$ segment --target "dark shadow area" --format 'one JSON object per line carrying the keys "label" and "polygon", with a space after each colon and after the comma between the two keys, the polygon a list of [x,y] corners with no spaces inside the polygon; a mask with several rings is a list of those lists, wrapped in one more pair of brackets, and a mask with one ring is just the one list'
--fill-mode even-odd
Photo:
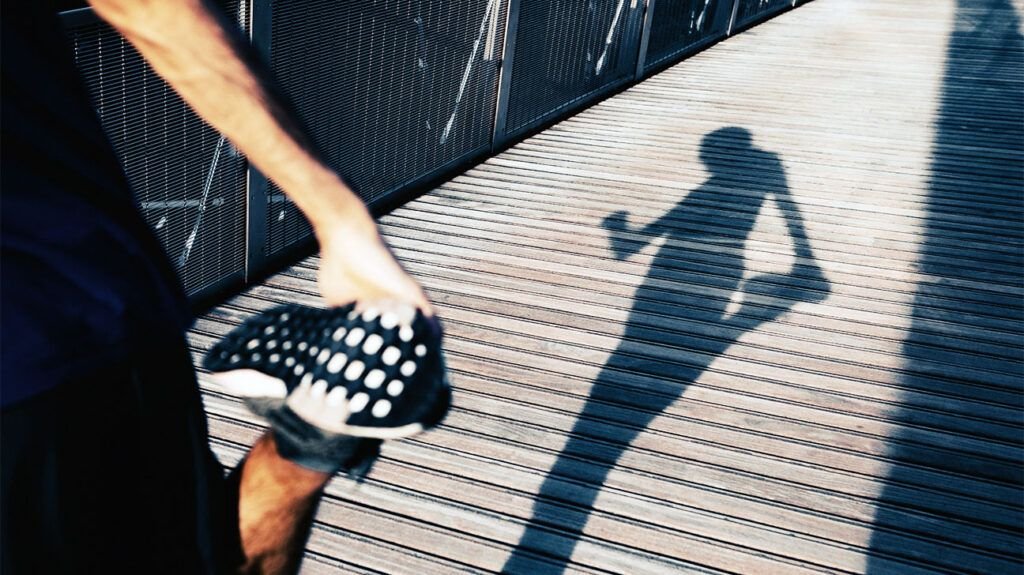
{"label": "dark shadow area", "polygon": [[[1022,400],[1024,325],[1024,268],[1024,54],[1018,14],[1009,0],[958,0],[948,47],[922,233],[920,272],[928,276],[916,288],[911,327],[903,348],[908,375],[901,382],[905,394],[896,417],[903,428],[893,436],[890,457],[895,461],[879,499],[867,572],[873,574],[894,572],[889,558],[897,557],[941,573],[1022,573],[1024,494],[1022,487]],[[946,434],[945,457],[916,448],[933,440],[936,430]],[[919,402],[928,397],[941,400],[942,410],[924,408]],[[932,307],[938,299],[958,303],[956,312]],[[942,373],[934,373],[937,362],[951,366]]]}
{"label": "dark shadow area", "polygon": [[[820,301],[828,294],[828,285],[815,261],[797,205],[790,198],[783,167],[777,155],[753,146],[749,131],[730,126],[704,136],[700,157],[711,176],[659,219],[631,229],[625,212],[617,212],[604,219],[615,258],[626,259],[657,239],[665,239],[635,295],[633,307],[621,341],[597,378],[565,445],[541,487],[527,528],[502,571],[510,573],[554,575],[563,572],[583,531],[606,478],[633,441],[660,413],[677,400],[714,360],[746,332],[781,315],[799,301]],[[788,274],[764,274],[744,281],[744,244],[766,199],[776,199],[795,248],[796,263]],[[736,206],[720,221],[697,225],[687,221],[688,214],[711,202]],[[679,360],[659,359],[650,353],[653,346],[669,347]],[[731,300],[740,302],[735,313],[726,313]],[[709,324],[715,335],[707,337]]]}

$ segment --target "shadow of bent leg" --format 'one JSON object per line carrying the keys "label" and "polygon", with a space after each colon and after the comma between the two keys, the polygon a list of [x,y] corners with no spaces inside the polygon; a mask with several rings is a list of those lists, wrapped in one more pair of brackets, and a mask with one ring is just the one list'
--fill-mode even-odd
{"label": "shadow of bent leg", "polygon": [[[621,405],[622,388],[608,384],[606,375],[599,379],[581,414],[577,419],[567,441],[541,486],[527,526],[514,551],[502,569],[503,573],[557,575],[565,570],[594,510],[594,504],[610,474],[633,441],[651,422],[682,393],[685,385],[680,384],[679,394],[674,397],[659,395],[652,406],[649,400],[643,411]],[[610,413],[616,420],[606,419]],[[538,562],[538,555],[543,557],[543,562]]]}

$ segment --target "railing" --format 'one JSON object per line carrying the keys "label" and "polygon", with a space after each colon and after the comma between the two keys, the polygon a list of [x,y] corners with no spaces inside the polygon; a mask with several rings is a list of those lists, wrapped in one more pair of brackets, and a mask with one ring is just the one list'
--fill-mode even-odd
{"label": "railing", "polygon": [[[473,0],[462,2],[427,0],[340,2],[333,0],[246,0],[220,3],[268,61],[332,166],[345,176],[378,213],[431,182],[449,176],[514,141],[707,46],[799,3],[795,0]],[[248,165],[233,147],[194,114],[115,31],[84,9],[63,13],[65,25],[103,125],[118,152],[146,218],[173,259],[190,297],[207,299],[265,274],[311,245],[311,231],[305,219],[277,187]]]}

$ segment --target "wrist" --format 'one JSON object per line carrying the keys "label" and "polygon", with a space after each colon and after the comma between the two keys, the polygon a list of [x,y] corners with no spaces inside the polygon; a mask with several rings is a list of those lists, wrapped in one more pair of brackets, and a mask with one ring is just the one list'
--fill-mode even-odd
{"label": "wrist", "polygon": [[334,236],[342,234],[348,235],[364,233],[376,233],[376,224],[366,205],[348,184],[336,173],[325,167],[320,166],[307,170],[298,170],[286,180],[281,181],[275,180],[281,188],[296,204],[302,211],[311,224],[315,235],[321,244],[330,241]]}
{"label": "wrist", "polygon": [[375,221],[363,203],[335,211],[323,212],[309,219],[318,242],[322,250],[330,250],[333,245],[340,243],[351,243],[356,240],[371,240],[379,241],[379,232]]}

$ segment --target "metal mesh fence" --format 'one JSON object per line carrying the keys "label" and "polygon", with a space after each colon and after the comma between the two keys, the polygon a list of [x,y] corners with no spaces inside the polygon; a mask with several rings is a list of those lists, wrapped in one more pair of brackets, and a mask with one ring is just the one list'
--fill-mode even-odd
{"label": "metal mesh fence", "polygon": [[755,21],[765,18],[792,5],[792,0],[738,0],[738,4],[736,17],[734,28],[740,28]]}
{"label": "metal mesh fence", "polygon": [[636,0],[522,0],[520,6],[515,62],[512,72],[506,128],[508,134],[520,132],[553,115],[632,78],[636,70],[643,13],[643,3]]}
{"label": "metal mesh fence", "polygon": [[[516,53],[503,100],[502,133],[494,133],[509,0],[470,0],[456,4],[442,0],[368,0],[362,3],[327,0],[262,1],[268,41],[272,67],[328,161],[371,205],[418,181],[439,176],[489,152],[496,136],[502,142],[580,106],[635,78],[646,4],[641,0],[518,0],[516,35],[507,43]],[[247,265],[257,268],[312,234],[306,219],[273,183],[266,187],[266,213],[261,192],[247,205],[247,162],[222,138],[195,115],[114,30],[94,19],[75,17],[68,28],[78,66],[84,76],[105,129],[119,155],[145,215],[175,264],[188,293],[196,294],[224,279],[243,275]],[[656,0],[652,14],[645,71],[664,64],[700,44],[725,35],[734,6],[733,0]],[[786,9],[791,0],[737,0],[736,28]],[[221,2],[231,18],[245,23],[252,12],[251,0]]]}
{"label": "metal mesh fence", "polygon": [[[368,203],[378,200],[408,183],[464,159],[486,152],[490,147],[505,22],[505,0],[479,0],[455,3],[442,0],[384,0],[361,2],[339,2],[332,0],[297,0],[273,5],[271,58],[274,70],[331,165],[341,173]],[[269,186],[266,254],[274,253],[310,235],[310,229],[302,215],[275,185]]]}
{"label": "metal mesh fence", "polygon": [[67,29],[76,63],[86,82],[103,127],[117,152],[146,220],[155,232],[175,265],[187,293],[193,294],[227,277],[244,272],[245,254],[246,163],[216,132],[197,117],[166,83],[156,76],[135,49],[108,25],[98,22],[72,26]]}
{"label": "metal mesh fence", "polygon": [[645,63],[645,69],[651,69],[683,54],[687,49],[711,39],[723,38],[727,31],[733,5],[733,0],[656,0],[652,16],[649,43]]}

